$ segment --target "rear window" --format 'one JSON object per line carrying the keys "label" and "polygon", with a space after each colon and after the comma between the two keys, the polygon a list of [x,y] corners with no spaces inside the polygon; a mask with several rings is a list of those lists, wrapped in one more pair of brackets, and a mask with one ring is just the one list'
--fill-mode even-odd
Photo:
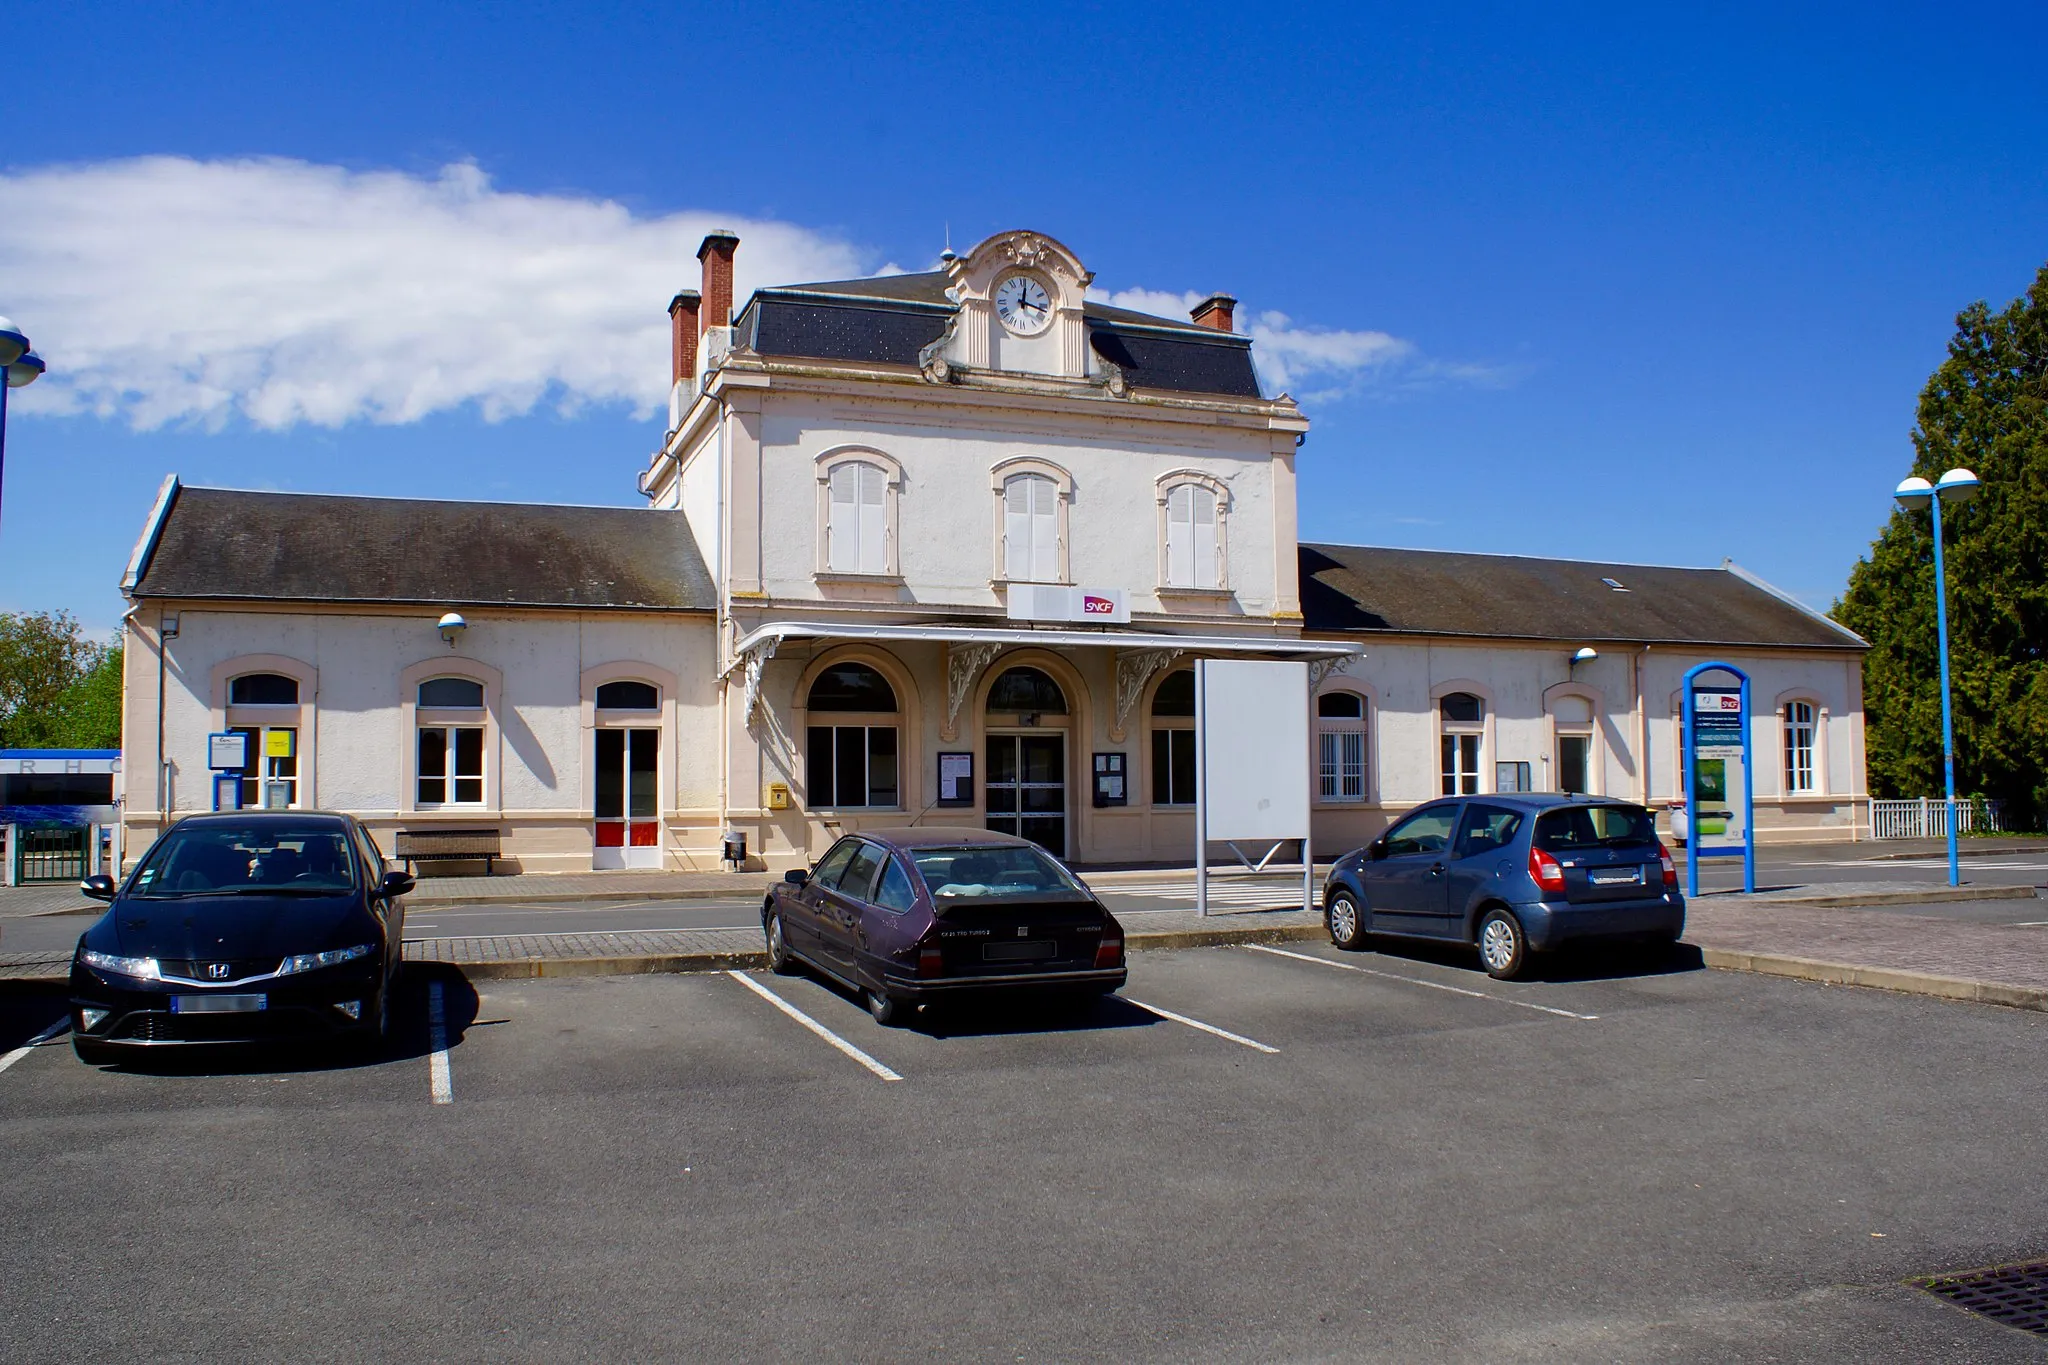
{"label": "rear window", "polygon": [[1059,864],[1037,848],[1017,846],[987,845],[952,848],[916,849],[909,855],[939,906],[965,901],[1025,898],[1079,899],[1088,896],[1084,888]]}
{"label": "rear window", "polygon": [[1552,852],[1598,847],[1612,847],[1655,844],[1657,840],[1653,818],[1644,807],[1630,805],[1586,805],[1557,808],[1538,815],[1533,837],[1535,847]]}

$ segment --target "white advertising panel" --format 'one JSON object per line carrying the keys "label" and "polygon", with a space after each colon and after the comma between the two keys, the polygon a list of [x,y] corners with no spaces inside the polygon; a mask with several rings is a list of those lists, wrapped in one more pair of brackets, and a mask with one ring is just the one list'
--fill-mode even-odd
{"label": "white advertising panel", "polygon": [[1197,662],[1200,704],[1197,720],[1198,779],[1206,818],[1206,837],[1213,841],[1305,839],[1310,831],[1308,664],[1296,661],[1203,660]]}
{"label": "white advertising panel", "polygon": [[1126,594],[1123,589],[1076,587],[1061,585],[1013,583],[1008,588],[1008,619],[1015,620],[1072,623],[1128,624],[1131,618]]}
{"label": "white advertising panel", "polygon": [[1739,688],[1694,688],[1694,772],[1688,820],[1697,849],[1744,848],[1748,837],[1744,819],[1745,747],[1746,718],[1742,708]]}

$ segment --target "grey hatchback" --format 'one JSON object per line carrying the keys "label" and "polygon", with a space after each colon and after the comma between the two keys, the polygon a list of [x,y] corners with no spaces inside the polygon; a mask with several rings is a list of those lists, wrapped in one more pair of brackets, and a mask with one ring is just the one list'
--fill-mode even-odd
{"label": "grey hatchback", "polygon": [[1363,948],[1373,934],[1473,943],[1488,974],[1505,980],[1523,973],[1531,955],[1572,942],[1625,939],[1675,943],[1684,931],[1685,909],[1672,859],[1656,835],[1653,818],[1643,806],[1594,798],[1553,795],[1499,795],[1443,798],[1416,809],[1370,844],[1339,859],[1326,880],[1322,900],[1331,941],[1343,949]]}

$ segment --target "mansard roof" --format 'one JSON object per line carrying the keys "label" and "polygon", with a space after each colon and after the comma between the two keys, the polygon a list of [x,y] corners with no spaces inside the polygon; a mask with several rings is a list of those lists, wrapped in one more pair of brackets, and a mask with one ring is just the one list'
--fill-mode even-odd
{"label": "mansard roof", "polygon": [[1298,551],[1305,628],[1315,633],[1424,635],[1601,643],[1863,649],[1867,644],[1854,633],[1736,568],[1682,568],[1407,549],[1304,543]]}
{"label": "mansard roof", "polygon": [[[939,338],[956,307],[945,295],[949,280],[945,272],[935,271],[758,289],[737,318],[735,341],[762,355],[909,365],[918,365],[918,352]],[[1091,343],[1097,354],[1122,368],[1129,383],[1140,388],[1254,399],[1262,397],[1251,361],[1250,338],[1180,320],[1159,317],[1089,301],[1083,307]]]}
{"label": "mansard roof", "polygon": [[648,509],[475,502],[263,492],[180,486],[170,481],[124,586],[135,597],[699,611],[716,610],[717,593],[682,513]]}

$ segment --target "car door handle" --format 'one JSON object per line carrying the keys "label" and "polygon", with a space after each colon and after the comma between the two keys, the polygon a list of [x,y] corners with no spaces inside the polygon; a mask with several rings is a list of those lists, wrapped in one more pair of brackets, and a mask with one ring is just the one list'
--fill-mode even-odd
{"label": "car door handle", "polygon": [[1440,876],[1446,871],[1446,865],[1440,862],[1432,865],[1429,870],[1430,876]]}

